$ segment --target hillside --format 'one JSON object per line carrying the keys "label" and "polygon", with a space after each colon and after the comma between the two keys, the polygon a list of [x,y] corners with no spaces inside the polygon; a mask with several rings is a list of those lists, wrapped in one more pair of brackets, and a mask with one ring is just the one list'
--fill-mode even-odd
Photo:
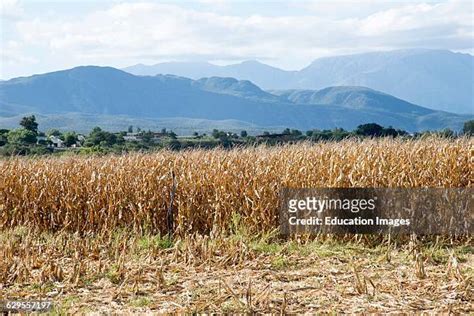
{"label": "hillside", "polygon": [[[247,80],[239,80],[232,78],[211,77],[209,78],[202,78],[192,82],[192,86],[202,90],[221,94],[225,94],[258,100],[274,101],[275,102],[281,101],[285,101],[285,99],[277,96],[268,92],[264,91],[257,86],[251,82]],[[287,101],[293,103],[292,101],[286,100]]]}
{"label": "hillside", "polygon": [[284,98],[290,102],[303,104],[339,105],[351,109],[378,111],[384,111],[390,113],[425,115],[432,113],[432,110],[416,105],[375,90],[363,87],[342,86],[330,87],[319,90],[276,90],[271,92]]}
{"label": "hillside", "polygon": [[[416,131],[430,129],[439,129],[447,127],[458,130],[469,117],[433,111],[378,92],[357,87],[331,88],[331,94],[319,92],[315,102],[303,102],[298,98],[274,95],[264,91],[249,81],[240,81],[230,78],[209,78],[195,81],[191,79],[169,75],[147,76],[135,76],[120,70],[108,67],[87,66],[23,78],[18,78],[0,83],[0,112],[3,117],[32,113],[46,115],[70,115],[70,113],[122,116],[145,119],[183,118],[192,119],[203,119],[212,121],[235,120],[258,127],[284,126],[306,130],[316,128],[321,129],[339,127],[351,129],[362,123],[375,122],[385,126],[392,126],[410,131]],[[347,100],[347,94],[356,96],[357,106],[353,98]]]}
{"label": "hillside", "polygon": [[377,52],[321,58],[315,60],[308,66],[298,71],[286,71],[254,61],[249,61],[237,64],[225,66],[219,66],[206,63],[163,63],[150,66],[140,65],[133,66],[123,69],[131,73],[141,75],[174,74],[195,79],[214,76],[229,77],[251,81],[264,89],[304,89],[317,90],[330,86],[365,86],[432,109],[458,113],[474,114],[474,56],[467,54],[462,54],[444,50],[409,49],[386,52]]}
{"label": "hillside", "polygon": [[304,89],[319,89],[329,86],[352,85],[363,86],[385,92],[413,103],[435,109],[458,113],[474,113],[474,82],[473,77],[474,59],[472,55],[456,53],[440,50],[401,50],[389,52],[360,54],[317,59],[310,65],[299,72],[298,77],[293,84],[296,87]]}

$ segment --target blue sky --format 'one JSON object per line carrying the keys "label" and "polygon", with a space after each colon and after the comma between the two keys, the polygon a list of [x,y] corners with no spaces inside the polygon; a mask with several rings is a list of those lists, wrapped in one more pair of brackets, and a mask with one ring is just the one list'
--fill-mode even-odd
{"label": "blue sky", "polygon": [[473,1],[467,0],[433,1],[391,1],[371,0],[349,1],[240,1],[218,0],[180,1],[75,1],[1,0],[0,5],[0,79],[6,79],[91,64],[123,67],[139,63],[151,64],[166,61],[208,61],[219,64],[227,64],[252,59],[286,69],[300,69],[319,57],[379,50],[414,48],[434,48],[473,53],[474,49]]}

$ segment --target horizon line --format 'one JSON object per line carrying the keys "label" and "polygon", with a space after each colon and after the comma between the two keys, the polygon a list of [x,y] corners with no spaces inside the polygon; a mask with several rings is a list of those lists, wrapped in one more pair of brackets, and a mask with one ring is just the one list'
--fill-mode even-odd
{"label": "horizon line", "polygon": [[307,65],[299,69],[286,69],[263,62],[256,58],[242,59],[241,61],[237,62],[221,64],[213,62],[217,59],[201,60],[181,60],[177,59],[150,64],[138,63],[123,67],[108,65],[93,64],[77,65],[70,67],[48,71],[46,72],[34,73],[27,75],[6,78],[0,78],[0,82],[9,81],[13,79],[26,78],[32,77],[38,75],[42,75],[56,72],[65,71],[81,67],[95,67],[112,68],[126,72],[133,75],[125,70],[128,68],[139,66],[151,67],[164,64],[207,64],[218,67],[224,67],[245,64],[243,63],[253,62],[287,72],[298,72],[312,65],[315,61],[324,59],[333,58],[372,54],[411,51],[436,51],[449,52],[455,54],[468,55],[474,58],[474,55],[468,52],[460,52],[455,50],[447,49],[425,48],[401,48],[403,49],[381,50],[377,50],[358,53],[341,54],[324,56],[316,58]]}

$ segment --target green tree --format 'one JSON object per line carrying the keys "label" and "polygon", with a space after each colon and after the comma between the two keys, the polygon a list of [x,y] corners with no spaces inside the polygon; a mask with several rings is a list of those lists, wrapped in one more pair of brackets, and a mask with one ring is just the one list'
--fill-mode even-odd
{"label": "green tree", "polygon": [[7,138],[8,136],[9,130],[5,129],[0,129],[0,146],[3,146],[7,144],[8,142]]}
{"label": "green tree", "polygon": [[177,134],[172,131],[171,130],[168,134],[168,136],[172,139],[177,139]]}
{"label": "green tree", "polygon": [[62,137],[62,133],[57,129],[52,129],[48,130],[46,134],[48,137],[51,136]]}
{"label": "green tree", "polygon": [[390,136],[394,137],[406,135],[409,134],[405,131],[400,129],[396,129],[391,126],[387,127],[389,128],[383,128],[382,132],[382,136]]}
{"label": "green tree", "polygon": [[171,150],[179,150],[181,148],[181,144],[178,140],[174,139],[171,139],[170,141],[166,143],[166,148],[167,148]]}
{"label": "green tree", "polygon": [[0,156],[8,156],[27,155],[29,152],[29,146],[22,145],[16,144],[5,144],[7,145],[1,147],[0,150]]}
{"label": "green tree", "polygon": [[38,130],[38,122],[37,124],[35,115],[30,115],[32,116],[27,116],[22,118],[19,124],[25,129],[37,134]]}
{"label": "green tree", "polygon": [[122,136],[118,136],[115,134],[108,132],[104,131],[99,127],[95,127],[90,133],[88,137],[87,138],[86,143],[85,145],[89,147],[92,146],[98,145],[105,146],[113,146],[114,144],[123,143],[124,141]]}
{"label": "green tree", "polygon": [[384,128],[382,131],[382,135],[385,136],[390,136],[394,137],[399,135],[398,134],[397,130],[396,130],[391,126],[387,127],[389,128]]}
{"label": "green tree", "polygon": [[70,147],[75,144],[78,140],[77,134],[74,132],[66,132],[64,135],[64,142],[65,146]]}
{"label": "green tree", "polygon": [[240,134],[241,137],[244,138],[248,137],[248,135],[247,131],[243,130],[242,130]]}
{"label": "green tree", "polygon": [[472,136],[474,135],[474,120],[468,120],[470,121],[466,121],[463,126],[463,134],[467,135]]}
{"label": "green tree", "polygon": [[151,144],[154,136],[152,132],[150,131],[146,131],[148,132],[142,132],[141,137],[143,143],[146,144]]}
{"label": "green tree", "polygon": [[214,138],[222,140],[223,139],[228,139],[228,134],[226,132],[217,130],[218,129],[214,129],[212,132],[212,135]]}
{"label": "green tree", "polygon": [[448,128],[446,128],[442,130],[437,134],[439,135],[446,138],[451,138],[455,136],[454,133],[454,131]]}
{"label": "green tree", "polygon": [[133,133],[133,125],[130,125],[128,128],[128,133]]}
{"label": "green tree", "polygon": [[8,143],[15,144],[20,144],[24,145],[31,144],[35,144],[37,139],[36,137],[37,137],[36,133],[30,130],[28,130],[24,128],[18,128],[20,129],[15,129],[8,132],[7,139]]}
{"label": "green tree", "polygon": [[302,132],[296,129],[292,129],[290,132],[291,135],[294,136],[301,136],[302,134]]}
{"label": "green tree", "polygon": [[342,128],[334,128],[333,130],[329,132],[329,136],[328,137],[333,140],[341,140],[348,137],[350,133],[346,131]]}
{"label": "green tree", "polygon": [[355,134],[364,136],[368,136],[375,137],[382,136],[384,128],[381,126],[375,123],[367,123],[369,124],[365,124],[359,125],[355,131]]}

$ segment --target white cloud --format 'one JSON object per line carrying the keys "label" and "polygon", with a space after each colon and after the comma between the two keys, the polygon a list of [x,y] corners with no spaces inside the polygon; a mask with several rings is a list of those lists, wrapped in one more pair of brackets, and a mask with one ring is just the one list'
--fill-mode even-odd
{"label": "white cloud", "polygon": [[231,8],[231,2],[228,0],[198,0],[197,2],[202,5],[206,6],[209,9],[218,11],[227,10]]}
{"label": "white cloud", "polygon": [[5,19],[13,19],[20,18],[23,14],[24,13],[23,9],[18,0],[1,0],[0,3],[0,18]]}
{"label": "white cloud", "polygon": [[355,1],[347,0],[334,0],[330,1],[312,0],[301,1],[297,0],[292,0],[291,5],[297,8],[301,8],[309,11],[310,14],[328,18],[337,18],[341,19],[346,18],[362,18],[374,13],[386,10],[403,5],[403,2],[399,1],[383,0],[359,0]]}
{"label": "white cloud", "polygon": [[13,68],[28,67],[37,63],[38,61],[36,57],[29,55],[25,54],[25,48],[23,43],[13,40],[9,40],[2,44],[0,51],[0,78],[7,78],[7,70]]}
{"label": "white cloud", "polygon": [[303,15],[267,15],[263,12],[248,16],[232,14],[232,10],[226,10],[226,14],[203,10],[194,10],[189,7],[152,2],[111,4],[108,9],[91,12],[75,20],[68,17],[24,19],[15,23],[19,42],[23,41],[46,51],[46,55],[62,56],[72,62],[83,64],[104,64],[122,66],[138,62],[152,62],[181,59],[226,60],[260,59],[279,66],[301,66],[322,55],[419,46],[457,50],[468,50],[473,48],[473,11],[469,1],[451,1],[439,3],[395,3],[387,1],[377,4],[369,0],[362,0],[360,5],[365,14],[355,14],[356,8],[345,2],[335,3],[329,2],[306,3],[309,11]]}

